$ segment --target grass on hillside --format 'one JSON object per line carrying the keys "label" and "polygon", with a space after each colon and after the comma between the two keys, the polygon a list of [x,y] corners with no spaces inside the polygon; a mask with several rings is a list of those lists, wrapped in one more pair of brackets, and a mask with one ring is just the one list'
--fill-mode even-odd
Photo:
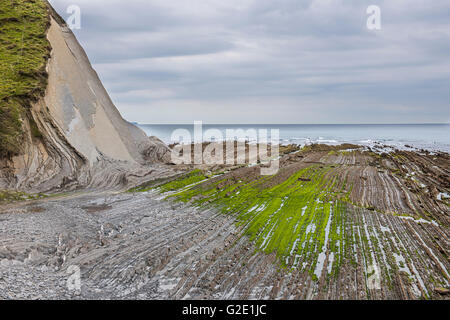
{"label": "grass on hillside", "polygon": [[[19,153],[23,131],[22,121],[27,118],[31,123],[31,127],[35,129],[29,112],[30,102],[34,101],[44,94],[47,82],[47,75],[45,69],[50,53],[50,46],[46,36],[46,32],[49,25],[49,20],[46,4],[41,0],[0,0],[0,131],[0,157]],[[34,137],[39,137],[39,132],[33,132]]]}
{"label": "grass on hillside", "polygon": [[8,190],[0,190],[0,204],[5,203],[13,202],[17,201],[34,200],[40,199],[48,197],[48,196],[42,193],[33,194],[29,194],[24,192]]}

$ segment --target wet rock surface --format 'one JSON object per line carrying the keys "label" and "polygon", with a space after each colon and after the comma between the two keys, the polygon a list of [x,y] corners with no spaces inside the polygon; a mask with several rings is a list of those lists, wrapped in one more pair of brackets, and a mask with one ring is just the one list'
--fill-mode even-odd
{"label": "wet rock surface", "polygon": [[[437,298],[449,296],[443,288],[433,291],[434,284],[429,277],[445,282],[441,268],[448,268],[448,264],[434,248],[432,238],[425,234],[440,232],[397,217],[378,216],[368,211],[354,210],[355,220],[364,219],[366,228],[358,228],[359,232],[368,232],[367,237],[392,232],[391,238],[385,238],[382,257],[387,261],[378,261],[380,278],[375,278],[374,288],[368,289],[366,254],[380,250],[374,244],[358,243],[353,253],[359,264],[343,264],[338,278],[327,279],[326,270],[331,258],[327,257],[321,282],[313,281],[309,273],[280,268],[276,257],[258,251],[236,226],[233,217],[217,214],[210,210],[202,210],[162,200],[160,195],[154,192],[147,194],[130,194],[82,196],[71,199],[41,203],[42,212],[30,213],[28,205],[2,209],[0,249],[0,298],[7,299],[205,299],[247,298],[254,299],[312,299],[316,298],[335,299],[343,298],[360,299],[421,298],[422,292]],[[80,267],[81,274],[81,291],[69,290],[68,283],[71,274],[67,270],[72,266]],[[402,269],[397,270],[389,285],[383,273],[391,267],[387,260],[400,261],[406,256]],[[416,256],[409,256],[412,249],[420,253]],[[105,209],[92,211],[87,208],[100,207]]]}
{"label": "wet rock surface", "polygon": [[[137,299],[162,298],[208,298],[213,291],[216,298],[222,298],[234,287],[236,279],[228,278],[238,260],[246,261],[242,253],[254,253],[245,238],[239,239],[239,232],[234,226],[234,219],[208,211],[201,211],[162,200],[157,194],[123,194],[112,194],[79,196],[69,199],[40,202],[39,207],[45,209],[30,215],[30,204],[16,205],[1,209],[0,219],[0,297],[6,299],[24,299],[43,298],[47,299],[74,298],[127,298]],[[69,290],[67,283],[70,276],[66,270],[71,266],[78,266],[81,271],[81,291]],[[271,259],[262,255],[258,260],[265,261],[265,267],[277,272],[270,263]],[[215,288],[222,283],[228,290]],[[232,248],[235,243],[242,244]],[[229,253],[223,257],[224,250]]]}
{"label": "wet rock surface", "polygon": [[[293,185],[303,188],[320,181],[346,181],[345,185],[353,188],[341,188],[348,198],[332,210],[326,220],[321,202],[313,198],[316,208],[301,234],[307,236],[288,244],[292,254],[284,255],[285,263],[281,263],[276,251],[264,252],[261,247],[278,240],[272,236],[273,227],[260,241],[250,240],[246,224],[239,223],[238,214],[222,214],[218,207],[166,199],[170,192],[162,194],[158,188],[136,193],[93,192],[5,205],[0,206],[0,298],[5,299],[342,299],[448,299],[450,261],[449,260],[448,206],[446,198],[439,200],[437,194],[448,193],[448,155],[422,155],[415,153],[400,153],[382,156],[365,151],[333,152],[327,149],[304,151],[282,157],[280,174],[260,184],[265,188],[277,187],[291,177]],[[231,185],[251,182],[257,179],[256,167],[237,169],[189,188],[206,188],[209,184],[217,193]],[[77,267],[80,271],[80,290],[69,285]],[[300,217],[306,211],[286,203],[283,210],[294,209]],[[237,192],[227,192],[226,201],[237,201]],[[285,218],[282,210],[276,210],[271,216]],[[298,254],[293,253],[301,244],[307,247]],[[308,167],[314,178],[303,173],[303,167]],[[316,173],[325,172],[321,177]]]}

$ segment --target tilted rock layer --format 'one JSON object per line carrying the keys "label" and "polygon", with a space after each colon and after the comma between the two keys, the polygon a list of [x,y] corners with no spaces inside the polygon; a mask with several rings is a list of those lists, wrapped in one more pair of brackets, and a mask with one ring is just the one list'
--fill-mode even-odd
{"label": "tilted rock layer", "polygon": [[[48,83],[44,96],[31,106],[32,122],[23,121],[24,142],[18,155],[0,160],[0,188],[12,188],[44,191],[56,188],[71,188],[79,186],[108,186],[105,180],[113,184],[127,182],[127,172],[133,172],[139,176],[144,176],[152,170],[145,165],[157,162],[168,162],[169,149],[160,141],[154,137],[149,139],[143,131],[123,119],[109,97],[98,76],[91,66],[87,56],[71,31],[49,5],[50,25],[46,34],[51,47],[51,56],[47,63]],[[39,139],[33,136],[31,125],[34,121],[40,133]]]}
{"label": "tilted rock layer", "polygon": [[[315,299],[449,299],[449,197],[449,155],[411,152],[380,154],[359,148],[350,151],[347,147],[312,146],[295,153],[290,152],[280,158],[280,171],[274,176],[260,176],[258,165],[213,173],[197,170],[166,179],[164,173],[156,172],[152,184],[133,189],[140,192],[92,192],[64,197],[0,205],[0,279],[0,299]],[[65,285],[75,266],[80,268],[81,286],[78,291]]]}

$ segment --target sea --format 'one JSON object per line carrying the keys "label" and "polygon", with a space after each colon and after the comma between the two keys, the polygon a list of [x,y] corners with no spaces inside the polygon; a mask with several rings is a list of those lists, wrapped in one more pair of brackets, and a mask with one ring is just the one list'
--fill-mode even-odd
{"label": "sea", "polygon": [[[280,144],[293,144],[304,145],[316,143],[335,145],[343,143],[350,143],[369,146],[380,145],[386,145],[396,149],[424,149],[430,151],[438,151],[450,153],[450,124],[203,124],[202,131],[205,132],[210,129],[218,129],[226,138],[226,130],[231,129],[235,130],[240,129],[246,130],[251,129],[267,129],[270,136],[270,129],[279,129],[279,134]],[[155,136],[159,138],[167,144],[173,143],[172,136],[173,132],[177,129],[184,129],[189,131],[192,137],[194,136],[194,124],[143,124],[135,123],[146,132],[147,136]]]}

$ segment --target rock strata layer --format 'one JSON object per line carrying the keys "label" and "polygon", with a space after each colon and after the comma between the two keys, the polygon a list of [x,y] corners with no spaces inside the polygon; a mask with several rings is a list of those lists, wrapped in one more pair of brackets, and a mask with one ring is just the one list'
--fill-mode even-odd
{"label": "rock strata layer", "polygon": [[[48,82],[44,97],[32,105],[31,114],[40,134],[38,138],[34,136],[28,120],[23,122],[25,135],[21,154],[0,160],[0,188],[8,188],[32,191],[45,191],[53,189],[104,185],[105,180],[116,181],[120,176],[129,172],[137,172],[142,176],[144,171],[152,171],[151,164],[169,162],[169,149],[156,137],[148,138],[142,130],[123,119],[109,97],[98,76],[92,67],[86,54],[71,31],[60,17],[49,6],[50,24],[47,34],[52,50],[47,64]],[[101,173],[104,181],[96,181],[95,176]]]}
{"label": "rock strata layer", "polygon": [[[93,193],[0,206],[0,298],[159,299],[448,299],[450,263],[449,259],[448,200],[443,194],[448,194],[449,160],[446,154],[423,154],[407,152],[380,155],[374,152],[315,146],[308,150],[286,155],[280,159],[279,175],[264,178],[258,175],[258,167],[249,167],[223,172],[214,176],[205,176],[199,171],[167,180],[166,173],[154,174],[160,186],[134,193]],[[79,267],[81,279],[80,290],[71,290],[66,284],[75,267]],[[254,191],[258,196],[245,197]],[[180,197],[189,202],[176,201]]]}

